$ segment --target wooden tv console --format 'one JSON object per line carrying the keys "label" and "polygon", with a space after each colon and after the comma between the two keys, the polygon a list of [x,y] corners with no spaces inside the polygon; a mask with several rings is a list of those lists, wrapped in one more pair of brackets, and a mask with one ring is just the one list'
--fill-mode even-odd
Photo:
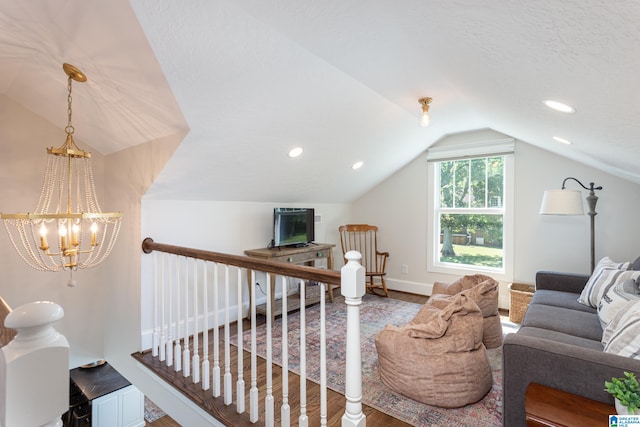
{"label": "wooden tv console", "polygon": [[[278,262],[298,264],[314,265],[316,261],[322,260],[326,259],[327,269],[333,270],[333,248],[337,245],[322,243],[311,243],[305,246],[299,247],[261,248],[257,249],[245,250],[245,254],[250,257],[266,259]],[[281,306],[274,305],[275,285],[275,275],[271,275],[270,285],[271,289],[270,296],[271,296],[272,320],[278,315],[282,314]],[[299,298],[288,298],[288,304],[287,311],[292,311],[300,308],[301,304]],[[320,296],[319,295],[308,298],[305,298],[305,306],[316,303],[320,301]],[[266,315],[266,304],[262,304],[256,307],[256,313]],[[333,303],[333,287],[329,286],[329,299]],[[252,304],[251,295],[249,291],[250,299],[250,304]],[[255,286],[255,284],[250,283],[249,286]],[[250,311],[247,317],[250,318]]]}

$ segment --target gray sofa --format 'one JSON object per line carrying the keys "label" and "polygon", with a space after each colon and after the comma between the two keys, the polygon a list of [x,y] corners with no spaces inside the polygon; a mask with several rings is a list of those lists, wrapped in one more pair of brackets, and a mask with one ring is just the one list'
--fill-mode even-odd
{"label": "gray sofa", "polygon": [[613,405],[613,398],[604,391],[604,380],[622,376],[624,371],[640,373],[640,360],[633,359],[603,352],[603,346],[600,341],[603,333],[596,309],[581,304],[576,301],[590,276],[584,275],[549,272],[538,272],[536,278],[536,290],[518,332],[506,336],[503,348],[503,427],[525,426],[525,394],[529,383],[533,382]]}

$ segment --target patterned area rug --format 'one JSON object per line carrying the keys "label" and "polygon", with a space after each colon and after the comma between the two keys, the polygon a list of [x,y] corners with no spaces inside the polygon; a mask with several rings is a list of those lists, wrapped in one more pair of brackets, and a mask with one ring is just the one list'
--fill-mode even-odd
{"label": "patterned area rug", "polygon": [[144,417],[146,422],[151,423],[166,415],[155,403],[145,396],[144,401]]}
{"label": "patterned area rug", "polygon": [[[377,353],[375,347],[375,335],[388,324],[399,326],[406,324],[416,315],[421,305],[388,298],[383,298],[366,294],[363,299],[360,312],[362,361],[363,403],[389,415],[416,426],[485,427],[502,426],[502,348],[488,350],[494,381],[492,389],[480,402],[457,409],[447,409],[423,404],[396,393],[383,384],[378,373]],[[333,304],[326,303],[327,367],[327,387],[344,395],[345,360],[346,308],[343,297],[338,297]],[[307,325],[306,329],[307,349],[307,378],[319,384],[320,373],[319,368],[319,305],[306,309]],[[289,370],[299,374],[299,342],[300,338],[299,312],[289,314],[288,344],[289,348]],[[272,330],[273,361],[281,366],[282,335],[281,322],[277,318]],[[257,349],[259,357],[266,357],[266,325],[257,328]],[[250,351],[250,331],[243,331],[244,350]],[[511,332],[518,328],[515,324],[503,324],[506,332]],[[230,341],[236,343],[237,338]]]}

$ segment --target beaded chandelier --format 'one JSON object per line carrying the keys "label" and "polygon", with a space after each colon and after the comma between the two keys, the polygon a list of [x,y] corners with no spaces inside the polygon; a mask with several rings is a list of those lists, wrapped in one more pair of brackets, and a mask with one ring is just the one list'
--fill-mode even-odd
{"label": "beaded chandelier", "polygon": [[[117,239],[121,223],[121,212],[102,212],[96,196],[93,173],[90,161],[91,153],[79,149],[73,139],[74,128],[72,124],[72,81],[83,82],[87,81],[87,76],[74,66],[64,63],[63,68],[68,77],[68,122],[65,128],[66,141],[60,148],[47,148],[48,159],[40,197],[34,213],[19,214],[0,214],[10,239],[19,256],[32,268],[42,271],[52,271],[69,270],[71,275],[68,286],[77,285],[72,275],[74,270],[95,267],[108,257]],[[49,239],[48,234],[52,231],[56,238]]]}

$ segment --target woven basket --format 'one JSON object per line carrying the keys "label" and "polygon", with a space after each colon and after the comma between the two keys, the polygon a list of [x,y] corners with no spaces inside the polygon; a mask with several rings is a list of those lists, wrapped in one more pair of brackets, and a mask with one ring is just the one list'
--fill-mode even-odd
{"label": "woven basket", "polygon": [[521,322],[528,307],[535,290],[534,285],[517,283],[509,283],[510,298],[509,320],[514,323],[521,323]]}

